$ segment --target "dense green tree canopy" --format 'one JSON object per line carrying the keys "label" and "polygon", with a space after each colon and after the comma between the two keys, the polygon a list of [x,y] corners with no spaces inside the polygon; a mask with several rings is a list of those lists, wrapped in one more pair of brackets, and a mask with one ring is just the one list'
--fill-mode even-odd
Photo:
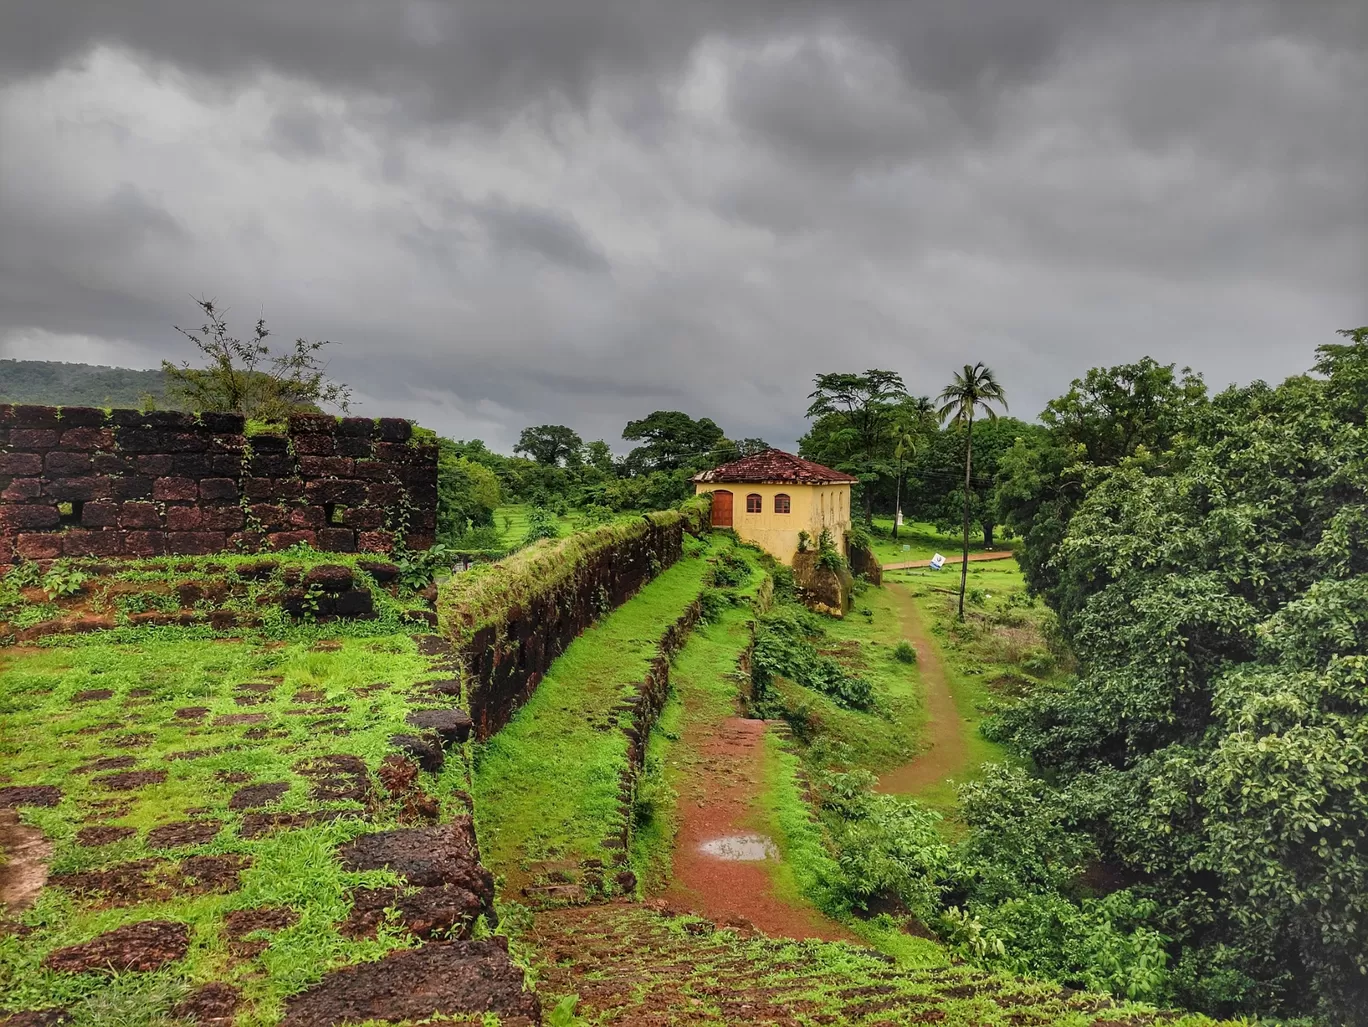
{"label": "dense green tree canopy", "polygon": [[[1140,375],[1097,372],[1095,386],[1062,398],[1051,431],[1071,434],[1055,448],[1080,464],[1065,526],[1055,535],[1032,530],[1025,541],[1030,563],[1049,570],[1047,594],[1081,666],[1073,683],[1028,700],[1000,717],[995,733],[1019,746],[1049,777],[1041,799],[1058,807],[1057,826],[1131,887],[1125,893],[1146,903],[1137,918],[1168,941],[1164,993],[1180,1003],[1226,1012],[1322,1013],[1330,1023],[1368,1023],[1368,429],[1365,425],[1368,333],[1348,334],[1348,343],[1321,348],[1314,374],[1225,392],[1208,402],[1195,379],[1143,361]],[[1057,467],[1038,459],[1015,480],[1023,494],[1029,481],[1062,481]],[[1003,904],[984,893],[978,908],[987,922],[1007,925]],[[1058,902],[1067,885],[1039,886]]]}
{"label": "dense green tree canopy", "polygon": [[632,474],[689,469],[703,469],[715,462],[718,448],[724,441],[724,432],[715,422],[707,417],[696,419],[681,411],[655,411],[646,417],[629,422],[622,431],[624,440],[642,443],[629,453],[625,463]]}
{"label": "dense green tree canopy", "polygon": [[581,462],[583,442],[578,433],[563,425],[545,425],[523,428],[513,452],[525,455],[537,463],[546,466],[564,466]]}
{"label": "dense green tree canopy", "polygon": [[814,424],[799,442],[800,455],[851,474],[860,480],[866,520],[872,515],[873,491],[882,479],[894,480],[895,472],[893,428],[908,394],[902,377],[895,372],[871,368],[863,373],[824,373],[815,376],[807,416]]}

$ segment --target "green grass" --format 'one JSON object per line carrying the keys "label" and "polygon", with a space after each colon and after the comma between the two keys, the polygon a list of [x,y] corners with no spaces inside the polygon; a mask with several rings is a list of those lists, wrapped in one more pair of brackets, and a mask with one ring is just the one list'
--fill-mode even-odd
{"label": "green grass", "polygon": [[878,773],[910,759],[920,749],[925,720],[924,693],[916,666],[896,661],[893,650],[904,637],[894,599],[886,589],[867,587],[855,597],[854,608],[843,620],[823,619],[827,637],[818,643],[818,649],[837,658],[854,673],[872,682],[878,700],[875,708],[867,712],[842,707],[828,697],[783,679],[775,685],[790,707],[805,706],[821,735],[845,750],[852,766]]}
{"label": "green grass", "polygon": [[[495,528],[499,532],[502,543],[510,548],[521,544],[525,539],[530,522],[530,513],[532,508],[530,504],[508,504],[495,510],[493,518]],[[576,511],[570,511],[564,514],[553,514],[559,537],[564,537],[576,529]]]}
{"label": "green grass", "polygon": [[[872,548],[881,564],[924,560],[928,560],[938,552],[948,557],[956,557],[962,552],[962,537],[959,531],[944,532],[927,522],[906,521],[898,530],[898,540],[891,539],[893,521],[891,517],[876,515],[873,519]],[[970,553],[984,551],[981,533],[970,532]],[[995,549],[1010,548],[1006,543],[995,542]]]}
{"label": "green grass", "polygon": [[[632,847],[632,863],[647,892],[664,888],[671,875],[671,853],[677,825],[676,803],[681,776],[686,773],[691,757],[679,743],[691,727],[713,724],[738,713],[741,683],[737,660],[751,641],[754,616],[752,601],[765,578],[753,565],[749,580],[735,589],[736,601],[714,621],[697,626],[671,666],[671,692],[649,737],[644,771],[638,783],[637,828]],[[734,551],[749,557],[751,551],[738,546]]]}
{"label": "green grass", "polygon": [[646,585],[635,597],[586,631],[556,660],[531,697],[505,728],[477,749],[474,782],[477,826],[485,864],[514,881],[535,861],[609,858],[601,843],[618,821],[619,773],[626,767],[627,743],[617,705],[636,692],[664,632],[701,592],[713,541],[686,539],[686,556]]}
{"label": "green grass", "polygon": [[[216,980],[240,984],[248,1003],[239,1024],[270,1024],[280,1018],[283,998],[316,982],[335,965],[371,959],[410,942],[383,931],[377,940],[346,940],[337,930],[348,909],[347,888],[394,882],[390,873],[345,873],[333,854],[338,845],[358,835],[395,825],[395,810],[384,800],[369,804],[311,799],[309,779],[295,768],[310,757],[341,753],[360,757],[371,770],[392,750],[387,739],[403,728],[415,683],[436,677],[408,634],[334,640],[317,649],[317,628],[290,640],[196,638],[186,629],[134,629],[50,640],[42,649],[0,649],[0,758],[11,785],[56,785],[64,793],[57,807],[24,807],[21,819],[41,829],[53,844],[52,873],[96,870],[129,860],[231,854],[251,859],[235,891],[197,895],[185,891],[113,909],[50,885],[19,919],[32,933],[0,937],[0,1010],[71,1005],[77,1024],[162,1023],[170,1003],[193,984]],[[40,965],[51,949],[83,941],[124,924],[158,917],[188,922],[193,937],[187,958],[168,969],[150,975],[57,974]],[[250,839],[238,833],[244,816],[227,805],[239,783],[286,782],[289,790],[269,808],[274,812],[331,811],[338,819]],[[275,936],[270,947],[255,961],[232,956],[220,929],[226,912],[266,904],[293,907],[300,920]],[[222,821],[225,827],[208,843],[171,850],[151,848],[146,837],[150,827],[191,818],[191,812]],[[166,780],[129,792],[102,790],[100,773],[80,769],[99,757],[135,756],[138,769],[166,771]],[[467,767],[454,753],[440,775],[421,775],[424,789],[442,800],[445,818],[464,812],[454,793],[467,785]],[[134,828],[135,836],[97,849],[77,845],[76,829],[92,822]],[[214,724],[217,716],[263,714],[260,725]],[[206,707],[209,713],[195,721],[174,715],[184,707]],[[81,702],[77,693],[108,688],[111,697]],[[321,703],[299,704],[295,692],[323,692]],[[248,682],[274,686],[261,694],[237,689]],[[166,759],[191,750],[214,750],[194,759]],[[256,728],[267,728],[266,737],[247,737]]]}
{"label": "green grass", "polygon": [[[1051,615],[1041,604],[1017,605],[1026,599],[1023,576],[1015,560],[970,564],[966,583],[970,594],[982,593],[983,605],[966,604],[966,623],[961,626],[957,617],[959,570],[938,572],[923,568],[891,572],[888,580],[909,587],[945,663],[954,702],[961,717],[969,755],[966,771],[955,778],[956,784],[981,778],[983,764],[1013,759],[1008,749],[983,737],[979,730],[983,719],[1068,671],[1067,663],[1051,654],[1044,636]],[[947,782],[919,794],[918,799],[952,818],[955,805],[955,786]]]}

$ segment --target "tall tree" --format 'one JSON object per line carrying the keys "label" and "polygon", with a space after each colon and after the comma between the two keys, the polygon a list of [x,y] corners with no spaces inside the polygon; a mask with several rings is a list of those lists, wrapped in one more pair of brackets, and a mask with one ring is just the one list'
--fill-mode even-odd
{"label": "tall tree", "polygon": [[642,443],[629,453],[626,464],[633,474],[688,469],[703,469],[716,463],[718,451],[725,438],[723,430],[708,417],[696,419],[681,411],[655,411],[645,418],[628,422],[622,433],[623,439]]}
{"label": "tall tree", "polygon": [[546,466],[566,466],[578,463],[581,459],[582,439],[575,431],[563,425],[544,424],[539,426],[524,428],[514,449],[515,453],[524,454],[537,463]]}
{"label": "tall tree", "polygon": [[902,506],[902,488],[907,464],[923,447],[925,438],[935,431],[936,424],[934,404],[928,396],[910,397],[901,404],[892,426],[893,455],[896,463],[895,498],[892,534],[893,539],[897,539]]}
{"label": "tall tree", "polygon": [[266,341],[271,334],[262,318],[257,321],[251,338],[241,339],[230,335],[224,312],[213,300],[203,299],[196,301],[207,320],[196,329],[174,328],[196,346],[205,362],[203,368],[163,361],[162,367],[168,383],[168,393],[190,410],[238,412],[250,418],[280,421],[292,413],[318,410],[323,403],[347,412],[351,397],[350,387],[331,379],[320,353],[330,342],[296,339],[293,348],[276,352]]}
{"label": "tall tree", "polygon": [[870,369],[862,373],[829,373],[816,375],[806,417],[816,420],[813,427],[800,443],[800,453],[833,465],[856,476],[862,482],[865,522],[872,523],[872,486],[889,471],[892,445],[889,428],[895,419],[898,407],[909,396],[902,377],[894,371]]}
{"label": "tall tree", "polygon": [[962,372],[956,372],[952,381],[942,392],[938,398],[942,405],[937,413],[942,421],[951,421],[963,424],[965,428],[965,459],[962,534],[963,541],[958,613],[960,621],[964,620],[964,601],[966,588],[969,541],[969,523],[973,443],[973,423],[976,412],[982,410],[989,420],[996,420],[997,416],[992,404],[1000,404],[1005,411],[1007,407],[1005,391],[997,381],[993,370],[979,361],[974,365],[965,365]]}

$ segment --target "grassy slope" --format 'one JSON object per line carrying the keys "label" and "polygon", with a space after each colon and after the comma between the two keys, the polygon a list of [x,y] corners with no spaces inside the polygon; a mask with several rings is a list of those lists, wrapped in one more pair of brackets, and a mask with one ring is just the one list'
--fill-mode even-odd
{"label": "grassy slope", "polygon": [[[962,550],[962,537],[958,531],[942,532],[930,523],[906,521],[898,530],[899,538],[895,541],[891,538],[892,518],[875,515],[874,520],[873,549],[881,564],[930,559],[937,551],[948,557],[956,557]],[[982,536],[970,531],[970,553],[983,551]],[[1002,544],[996,544],[997,549],[1009,548]]]}
{"label": "grassy slope", "polygon": [[601,844],[616,816],[620,771],[625,767],[627,743],[614,708],[643,678],[661,635],[700,593],[712,541],[698,542],[686,535],[686,556],[642,589],[638,595],[585,632],[558,658],[531,698],[506,727],[478,750],[474,780],[477,826],[485,864],[495,871],[516,879],[531,861],[605,856]]}
{"label": "grassy slope", "polygon": [[[984,606],[966,605],[966,625],[960,626],[957,619],[958,572],[915,569],[890,573],[889,580],[910,588],[939,649],[949,677],[952,694],[962,719],[969,756],[969,769],[960,779],[975,780],[984,764],[1011,758],[1007,749],[982,737],[978,728],[985,717],[1060,672],[1047,650],[1042,631],[1048,614],[1041,605],[1011,608],[1012,596],[1024,597],[1024,579],[1014,560],[969,565],[968,589],[984,592]],[[917,796],[922,802],[951,815],[955,805],[954,787],[946,782]],[[1041,659],[1034,674],[1022,666],[1034,657]]]}
{"label": "grassy slope", "polygon": [[[317,627],[301,640],[281,642],[196,638],[193,629],[146,629],[66,639],[41,649],[0,649],[0,759],[12,785],[53,784],[64,790],[58,807],[23,809],[23,820],[41,828],[54,844],[53,873],[83,871],[148,857],[241,854],[253,862],[241,875],[241,889],[225,894],[185,895],[110,909],[49,886],[20,918],[34,932],[0,939],[0,1010],[74,1003],[77,1024],[162,1023],[155,1017],[192,984],[215,980],[239,983],[251,1005],[239,1024],[275,1023],[283,997],[316,982],[331,965],[373,958],[403,942],[382,935],[379,941],[350,941],[339,935],[336,922],[347,914],[346,888],[386,880],[386,873],[343,873],[332,852],[350,837],[393,825],[392,810],[310,800],[308,781],[294,769],[301,759],[340,752],[360,756],[373,769],[390,749],[387,742],[412,706],[405,693],[417,682],[435,677],[407,634],[349,639],[324,652],[312,646]],[[192,927],[190,956],[166,971],[140,975],[58,975],[39,966],[48,951],[131,922],[162,917],[187,921]],[[340,809],[342,819],[249,840],[236,833],[243,816],[227,807],[237,784],[223,780],[241,774],[249,783],[287,781],[290,789],[271,810]],[[292,906],[300,922],[280,932],[257,961],[232,957],[220,928],[227,911],[266,904]],[[77,772],[82,763],[115,755],[135,755],[138,769],[166,770],[167,780],[130,793],[101,790],[98,773]],[[225,828],[208,844],[161,851],[148,847],[146,831],[160,824],[188,819],[190,809],[224,822]],[[456,756],[437,779],[423,774],[424,788],[444,799],[444,817],[460,812],[452,790],[465,787],[466,769]],[[83,821],[136,828],[136,836],[98,848],[79,847],[74,834]],[[242,725],[214,725],[215,716],[264,713],[269,737],[249,740]],[[346,707],[323,715],[292,715],[297,691],[323,691],[325,707]],[[236,700],[261,695],[235,687],[256,682],[273,684],[263,703],[243,706]],[[206,706],[210,712],[197,723],[174,716],[176,708]],[[110,698],[79,702],[75,694],[94,688],[113,690]],[[172,753],[223,748],[194,759],[168,760]],[[96,803],[125,799],[129,809],[98,809]],[[137,745],[123,748],[121,741],[138,734]]]}
{"label": "grassy slope", "polygon": [[[751,640],[751,625],[754,616],[750,603],[764,577],[754,566],[749,580],[736,589],[739,602],[726,610],[713,622],[698,625],[671,667],[671,693],[648,740],[645,772],[638,785],[638,830],[633,840],[632,861],[649,892],[667,884],[671,869],[671,851],[676,821],[673,813],[679,780],[692,756],[679,743],[689,725],[715,722],[738,713],[740,686],[738,659]],[[745,548],[735,551],[749,555]]]}
{"label": "grassy slope", "polygon": [[824,619],[827,636],[818,648],[842,661],[851,671],[873,682],[879,701],[876,709],[868,712],[844,708],[822,694],[781,679],[775,684],[787,703],[805,705],[827,739],[845,747],[852,766],[879,772],[911,758],[920,748],[925,716],[922,687],[915,666],[899,663],[893,656],[893,649],[903,637],[899,617],[891,596],[883,589],[869,587],[856,598],[854,611],[843,620]]}
{"label": "grassy slope", "polygon": [[[526,536],[529,524],[530,505],[524,504],[510,504],[498,508],[494,514],[494,525],[500,534],[502,543],[510,547],[521,544]],[[571,534],[575,526],[575,517],[571,514],[554,515],[560,537]]]}

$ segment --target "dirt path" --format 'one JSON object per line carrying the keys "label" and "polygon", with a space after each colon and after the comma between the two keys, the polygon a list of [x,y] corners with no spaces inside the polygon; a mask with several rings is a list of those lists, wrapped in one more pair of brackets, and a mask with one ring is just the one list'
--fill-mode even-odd
{"label": "dirt path", "polygon": [[42,890],[47,878],[47,865],[52,853],[52,846],[40,830],[20,823],[16,810],[0,808],[0,912],[17,912],[28,907]]}
{"label": "dirt path", "polygon": [[[986,552],[969,553],[969,562],[991,561],[1012,558],[1015,554],[1011,551],[994,551]],[[882,564],[882,570],[886,571],[926,567],[930,566],[930,559],[914,561]],[[946,557],[945,566],[957,566],[962,562],[961,557]]]}
{"label": "dirt path", "polygon": [[[904,585],[888,584],[897,604],[905,638],[916,648],[918,672],[925,687],[927,716],[926,735],[931,747],[914,759],[883,774],[878,781],[877,790],[890,794],[914,794],[962,771],[968,763],[968,749],[960,717],[951,693],[947,675],[938,649],[931,638],[914,599]],[[998,559],[998,554],[976,554]]]}
{"label": "dirt path", "polygon": [[756,834],[753,824],[755,806],[762,785],[765,721],[729,717],[720,721],[694,720],[682,737],[683,749],[694,757],[678,787],[680,827],[675,846],[673,882],[663,896],[674,907],[687,909],[720,923],[744,920],[769,936],[801,939],[854,940],[853,935],[813,910],[793,906],[777,895],[765,862],[778,857],[771,841]]}

